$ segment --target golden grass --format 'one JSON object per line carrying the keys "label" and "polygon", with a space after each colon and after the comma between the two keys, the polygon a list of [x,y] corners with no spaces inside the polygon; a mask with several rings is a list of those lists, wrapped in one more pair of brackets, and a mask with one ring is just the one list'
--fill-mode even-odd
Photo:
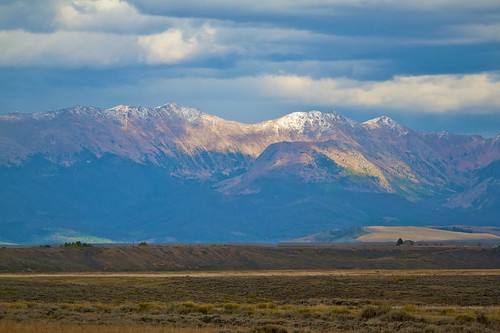
{"label": "golden grass", "polygon": [[183,327],[185,328],[146,325],[128,324],[108,324],[104,325],[90,324],[60,323],[62,322],[30,322],[28,321],[18,322],[10,320],[0,320],[0,332],[19,333],[50,333],[109,333],[191,333],[212,333],[219,332],[219,329],[213,328]]}
{"label": "golden grass", "polygon": [[363,229],[369,233],[359,237],[357,240],[363,242],[395,242],[399,238],[406,240],[430,242],[451,241],[471,241],[492,239],[497,241],[500,237],[492,234],[484,233],[469,233],[449,231],[423,227],[396,226],[392,227],[380,226],[370,226]]}
{"label": "golden grass", "polygon": [[273,328],[297,332],[365,331],[368,324],[376,331],[396,332],[401,322],[414,331],[454,332],[461,331],[497,333],[500,326],[500,310],[498,284],[499,271],[477,272],[419,271],[411,272],[383,271],[375,272],[325,275],[309,272],[311,275],[253,275],[194,277],[122,276],[104,277],[74,276],[33,278],[0,278],[0,332],[53,332],[57,333],[104,332],[164,332],[169,333],[199,332],[271,332]]}

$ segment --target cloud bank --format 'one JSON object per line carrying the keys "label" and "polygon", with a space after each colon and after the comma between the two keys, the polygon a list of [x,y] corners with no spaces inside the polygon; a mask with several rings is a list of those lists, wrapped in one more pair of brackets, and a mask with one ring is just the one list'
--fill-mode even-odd
{"label": "cloud bank", "polygon": [[343,78],[335,79],[330,78],[320,79],[314,79],[304,76],[273,76],[269,75],[253,77],[242,77],[234,79],[194,79],[190,78],[157,80],[150,83],[150,89],[172,89],[187,90],[190,85],[203,93],[197,95],[197,98],[210,99],[220,99],[225,94],[238,96],[245,91],[251,91],[251,98],[258,100],[268,99],[301,105],[314,104],[320,106],[353,106],[365,108],[382,108],[412,112],[436,112],[440,113],[453,112],[465,109],[484,110],[496,110],[500,108],[500,74],[475,74],[473,75],[448,75],[400,76],[384,81],[361,81]]}
{"label": "cloud bank", "polygon": [[242,102],[254,105],[243,118],[254,122],[269,119],[269,112],[285,104],[309,108],[322,107],[333,109],[344,107],[352,112],[385,109],[402,114],[492,114],[500,114],[499,58],[500,36],[500,3],[496,1],[434,0],[414,1],[370,0],[282,0],[265,2],[216,0],[199,1],[109,0],[4,0],[0,6],[0,112],[33,111],[40,105],[53,109],[74,104],[98,103],[102,106],[126,103],[152,105],[169,101],[198,106],[209,112],[239,120]]}

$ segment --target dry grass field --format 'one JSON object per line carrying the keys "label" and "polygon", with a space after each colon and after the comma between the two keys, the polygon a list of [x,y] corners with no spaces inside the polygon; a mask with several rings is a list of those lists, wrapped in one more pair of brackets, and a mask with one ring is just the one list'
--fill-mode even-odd
{"label": "dry grass field", "polygon": [[80,324],[42,321],[32,322],[5,320],[0,320],[0,332],[19,333],[106,333],[216,333],[220,330],[213,328],[200,328],[196,327],[182,328],[169,327],[149,325],[143,325],[135,324],[131,325],[115,324],[110,325],[88,324]]}
{"label": "dry grass field", "polygon": [[231,272],[122,273],[106,274],[36,274],[0,275],[0,332],[142,332],[146,333],[167,332],[208,332],[368,332],[498,332],[500,328],[500,270],[425,270],[407,271],[387,270],[291,271]]}
{"label": "dry grass field", "polygon": [[362,242],[392,242],[396,239],[400,238],[420,242],[435,242],[458,241],[475,241],[479,242],[487,240],[493,240],[500,241],[500,237],[496,235],[487,233],[475,233],[455,232],[444,230],[440,230],[432,228],[407,226],[392,227],[382,226],[371,226],[362,228],[368,233],[359,237],[355,240]]}

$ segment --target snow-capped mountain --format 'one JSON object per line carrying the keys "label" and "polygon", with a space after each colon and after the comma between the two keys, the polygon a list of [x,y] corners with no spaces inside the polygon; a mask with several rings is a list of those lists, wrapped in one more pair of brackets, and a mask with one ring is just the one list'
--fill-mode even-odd
{"label": "snow-capped mountain", "polygon": [[402,136],[403,135],[407,135],[410,131],[409,129],[403,126],[392,119],[386,116],[382,116],[364,122],[362,125],[367,128],[375,130],[389,130],[394,131],[398,135]]}
{"label": "snow-capped mountain", "polygon": [[[110,235],[102,229],[122,230],[113,239],[130,239],[132,230],[141,237],[151,237],[149,222],[155,225],[154,232],[185,240],[191,222],[216,231],[215,223],[223,224],[226,235],[220,240],[233,240],[230,235],[243,235],[246,240],[259,240],[258,234],[248,223],[258,217],[275,225],[276,235],[267,236],[278,240],[286,229],[296,233],[323,225],[345,224],[349,215],[353,223],[363,223],[374,216],[385,221],[400,220],[425,203],[429,215],[454,216],[456,209],[483,210],[487,213],[477,215],[477,220],[488,221],[498,200],[497,162],[500,158],[500,139],[445,133],[422,133],[414,131],[385,116],[358,123],[335,112],[295,112],[276,119],[254,124],[244,124],[215,117],[196,109],[171,103],[152,108],[119,105],[109,109],[78,106],[53,112],[0,115],[0,177],[2,188],[4,219],[8,225],[23,223],[39,230],[53,230],[48,221],[59,220],[58,228]],[[373,201],[352,209],[357,196],[375,195]],[[385,213],[373,206],[374,202],[395,205]],[[78,196],[92,209],[88,212],[78,202]],[[283,220],[287,214],[294,228],[288,228]],[[211,231],[199,238],[210,240]],[[239,216],[240,209],[247,210],[247,216]],[[400,210],[408,205],[413,206],[405,212]],[[299,225],[299,220],[311,225]],[[66,207],[74,207],[70,213]],[[241,223],[233,221],[237,216]]]}

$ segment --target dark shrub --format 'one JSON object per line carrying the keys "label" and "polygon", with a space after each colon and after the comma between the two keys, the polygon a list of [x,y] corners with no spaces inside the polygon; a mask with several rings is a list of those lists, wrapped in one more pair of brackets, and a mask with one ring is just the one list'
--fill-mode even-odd
{"label": "dark shrub", "polygon": [[253,333],[288,333],[288,331],[287,329],[280,326],[268,324],[264,326],[255,328],[253,331]]}
{"label": "dark shrub", "polygon": [[414,319],[414,317],[403,310],[393,310],[395,311],[390,311],[385,317],[384,319],[388,321],[397,321],[401,322],[406,321],[410,321]]}
{"label": "dark shrub", "polygon": [[478,313],[476,316],[476,321],[484,325],[488,325],[489,324],[489,320],[487,316],[483,313]]}
{"label": "dark shrub", "polygon": [[368,319],[376,317],[387,313],[391,310],[390,306],[384,305],[382,305],[377,307],[369,306],[362,310],[361,317],[363,319]]}

